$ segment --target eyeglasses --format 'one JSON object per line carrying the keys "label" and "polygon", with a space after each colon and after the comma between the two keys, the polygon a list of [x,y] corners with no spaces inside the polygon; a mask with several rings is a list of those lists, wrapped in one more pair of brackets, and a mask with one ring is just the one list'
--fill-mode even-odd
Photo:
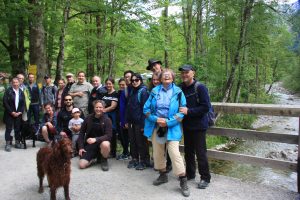
{"label": "eyeglasses", "polygon": [[72,101],[72,99],[64,99],[64,101]]}
{"label": "eyeglasses", "polygon": [[135,82],[139,82],[141,80],[139,79],[133,79],[130,81]]}

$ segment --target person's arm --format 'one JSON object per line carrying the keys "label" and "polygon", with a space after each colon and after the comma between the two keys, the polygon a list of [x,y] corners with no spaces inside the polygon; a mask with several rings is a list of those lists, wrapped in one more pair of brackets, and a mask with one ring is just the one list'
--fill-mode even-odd
{"label": "person's arm", "polygon": [[117,101],[111,101],[111,105],[108,107],[104,109],[104,111],[105,113],[110,112],[114,110],[115,110],[115,109],[117,106]]}
{"label": "person's arm", "polygon": [[205,85],[201,84],[198,84],[200,85],[196,88],[197,90],[197,92],[196,92],[198,96],[199,102],[198,106],[192,108],[188,108],[187,115],[190,116],[195,116],[202,117],[206,115],[209,111],[210,100],[208,90]]}
{"label": "person's arm", "polygon": [[104,141],[111,141],[112,135],[112,122],[110,118],[108,117],[104,117],[104,135],[99,137],[96,137],[96,142],[100,143],[99,144]]}
{"label": "person's arm", "polygon": [[87,129],[88,123],[87,125],[88,118],[87,118],[83,121],[80,131],[79,136],[77,141],[79,150],[82,149],[84,149],[84,142],[85,136]]}
{"label": "person's arm", "polygon": [[[179,110],[178,108],[178,112],[172,116],[167,119],[166,118],[166,123],[168,127],[172,127],[176,125],[182,121],[184,117],[184,114],[179,112]],[[178,104],[177,105],[173,104],[175,105],[170,105],[170,107],[173,106],[175,106],[179,108],[180,107],[186,107],[186,100],[185,96],[182,91],[180,91],[181,93],[180,102],[177,101]],[[173,98],[178,98],[178,95],[175,97]]]}
{"label": "person's arm", "polygon": [[143,114],[144,112],[145,116],[147,119],[148,120],[152,122],[155,122],[156,124],[158,117],[159,116],[157,116],[153,113],[154,109],[152,108],[151,107],[152,102],[155,98],[153,93],[152,92],[144,105],[143,110]]}

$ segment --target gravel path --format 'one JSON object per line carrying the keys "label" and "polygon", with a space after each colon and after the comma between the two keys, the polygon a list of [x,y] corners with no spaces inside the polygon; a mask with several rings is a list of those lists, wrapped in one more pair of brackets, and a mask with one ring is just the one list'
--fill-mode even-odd
{"label": "gravel path", "polygon": [[[94,200],[129,200],[133,199],[144,200],[152,199],[171,200],[192,199],[219,200],[236,200],[240,199],[245,200],[264,200],[271,199],[281,200],[297,199],[297,193],[273,187],[251,183],[243,182],[239,180],[223,176],[213,174],[211,184],[207,189],[203,190],[198,189],[196,181],[189,181],[189,185],[191,192],[190,198],[184,198],[181,194],[179,188],[179,182],[173,174],[169,174],[169,183],[157,187],[152,185],[152,181],[157,177],[157,173],[152,169],[147,169],[142,171],[138,171],[133,169],[127,169],[127,165],[128,161],[117,161],[114,159],[109,159],[110,170],[107,172],[103,172],[98,165],[94,165],[87,169],[83,170],[79,170],[77,166],[78,161],[78,157],[72,159],[72,166],[70,190],[71,199],[76,200],[85,200],[89,199]],[[0,182],[1,186],[0,195],[1,200],[14,200],[18,199],[25,200],[34,200],[49,199],[49,189],[45,187],[45,191],[42,195],[38,193],[38,179],[36,173],[36,151],[45,144],[38,142],[36,148],[31,148],[31,142],[27,140],[28,146],[27,150],[12,148],[12,152],[9,153],[4,151],[4,143],[1,139],[0,146],[0,157],[1,161],[0,170],[2,172]],[[61,187],[57,193],[57,199],[64,199],[63,194],[63,190]],[[0,138],[4,138],[4,134],[2,129]],[[44,186],[47,187],[47,181],[44,181]]]}

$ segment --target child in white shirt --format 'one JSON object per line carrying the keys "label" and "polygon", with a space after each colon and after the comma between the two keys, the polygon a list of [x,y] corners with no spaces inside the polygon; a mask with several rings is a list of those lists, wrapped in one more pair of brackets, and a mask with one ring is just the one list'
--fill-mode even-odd
{"label": "child in white shirt", "polygon": [[74,154],[72,155],[76,156],[77,155],[76,153],[77,151],[76,146],[77,140],[79,136],[81,125],[82,124],[84,120],[81,118],[80,117],[81,113],[79,109],[77,108],[73,108],[72,111],[72,115],[73,117],[69,122],[68,128],[72,131],[72,145]]}

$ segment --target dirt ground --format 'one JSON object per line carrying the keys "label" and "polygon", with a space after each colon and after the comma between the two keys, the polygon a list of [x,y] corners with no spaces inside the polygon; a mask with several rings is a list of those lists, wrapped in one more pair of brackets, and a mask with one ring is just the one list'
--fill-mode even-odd
{"label": "dirt ground", "polygon": [[[147,169],[142,171],[138,171],[134,169],[128,169],[126,166],[129,161],[118,161],[114,159],[109,160],[110,168],[108,172],[103,172],[99,165],[94,165],[87,169],[83,170],[79,170],[78,165],[78,157],[72,159],[72,166],[70,190],[70,197],[74,200],[85,200],[89,199],[94,200],[129,200],[133,199],[146,200],[150,199],[167,200],[195,199],[214,200],[236,200],[240,199],[247,200],[265,200],[269,199],[284,200],[295,199],[299,196],[295,192],[284,190],[279,188],[251,183],[243,182],[239,180],[223,176],[213,174],[210,186],[204,190],[197,189],[198,175],[194,182],[193,180],[188,182],[191,193],[190,197],[186,198],[181,195],[177,178],[171,173],[169,176],[169,182],[160,186],[153,186],[152,181],[159,175],[152,169]],[[36,153],[45,143],[37,142],[37,148],[32,148],[31,141],[27,141],[28,146],[27,150],[12,148],[11,152],[4,152],[4,129],[0,128],[0,157],[1,163],[0,167],[1,175],[0,183],[1,185],[0,196],[1,200],[33,200],[50,199],[46,178],[44,181],[45,191],[42,195],[38,193],[38,181],[36,169]],[[61,187],[57,193],[57,199],[64,199],[63,194],[63,190]]]}

